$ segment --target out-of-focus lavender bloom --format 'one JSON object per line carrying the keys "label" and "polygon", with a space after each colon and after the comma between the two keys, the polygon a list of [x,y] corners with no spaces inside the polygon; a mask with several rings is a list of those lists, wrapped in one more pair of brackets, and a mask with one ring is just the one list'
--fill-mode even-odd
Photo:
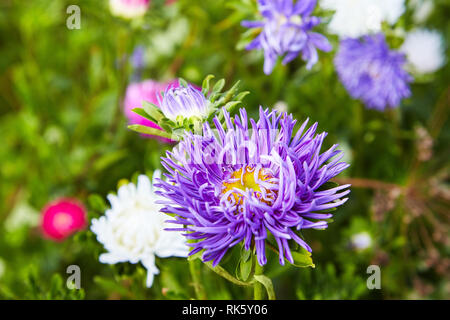
{"label": "out-of-focus lavender bloom", "polygon": [[145,48],[142,46],[137,46],[133,52],[130,58],[131,65],[132,65],[134,69],[142,69],[145,65],[145,59],[144,61],[145,55]]}
{"label": "out-of-focus lavender bloom", "polygon": [[186,87],[182,86],[178,84],[173,84],[167,87],[162,98],[158,96],[159,105],[165,117],[175,122],[181,117],[183,119],[188,118],[186,119],[194,118],[203,119],[208,116],[208,102],[207,100],[200,90],[189,84]]}
{"label": "out-of-focus lavender bloom", "polygon": [[243,21],[242,26],[250,28],[262,28],[261,32],[246,48],[247,50],[258,49],[264,50],[264,72],[269,75],[273,69],[278,57],[283,57],[282,63],[286,64],[294,59],[301,53],[303,60],[307,61],[307,68],[310,69],[318,60],[317,48],[326,52],[331,50],[331,46],[324,35],[310,31],[321,22],[320,18],[311,15],[316,5],[316,0],[299,0],[295,2],[292,0],[258,0],[259,10],[263,17],[263,21]]}
{"label": "out-of-focus lavender bloom", "polygon": [[144,47],[139,45],[134,50],[131,55],[129,59],[129,61],[131,64],[132,68],[132,72],[131,79],[134,83],[140,81],[141,77],[142,70],[145,66],[145,49]]}
{"label": "out-of-focus lavender bloom", "polygon": [[258,122],[250,118],[250,129],[245,109],[240,109],[240,115],[232,119],[227,111],[223,109],[224,125],[217,116],[214,120],[215,128],[211,128],[207,122],[203,126],[203,135],[187,133],[182,141],[161,161],[168,172],[167,179],[158,181],[159,194],[166,198],[162,203],[166,206],[160,211],[176,215],[171,222],[179,226],[170,230],[185,232],[186,238],[196,241],[188,244],[191,248],[190,256],[203,250],[202,261],[213,261],[213,266],[217,265],[229,249],[238,243],[243,242],[245,249],[250,250],[254,245],[260,266],[266,264],[265,246],[269,234],[273,235],[279,250],[279,261],[283,266],[285,258],[292,263],[293,259],[288,241],[294,241],[310,252],[310,247],[298,234],[298,229],[323,229],[327,227],[327,220],[333,215],[322,212],[342,205],[347,199],[349,185],[330,186],[325,183],[349,166],[340,160],[342,154],[335,145],[323,153],[319,152],[327,132],[316,135],[317,122],[306,131],[307,121],[303,123],[298,132],[294,132],[295,121],[291,115],[260,109]]}
{"label": "out-of-focus lavender bloom", "polygon": [[362,100],[368,108],[373,108],[379,110],[383,110],[389,107],[393,108],[398,106],[403,98],[409,97],[411,93],[409,84],[413,79],[404,68],[405,67],[406,59],[404,54],[396,51],[390,50],[386,42],[383,33],[370,36],[365,36],[361,39],[357,39],[349,38],[341,41],[339,50],[334,61],[340,80],[353,98]]}

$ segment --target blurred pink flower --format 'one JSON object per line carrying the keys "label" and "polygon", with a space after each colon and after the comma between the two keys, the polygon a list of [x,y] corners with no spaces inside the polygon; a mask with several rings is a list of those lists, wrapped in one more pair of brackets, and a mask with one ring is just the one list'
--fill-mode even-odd
{"label": "blurred pink flower", "polygon": [[83,205],[79,203],[76,199],[62,198],[47,204],[42,211],[41,220],[41,229],[44,236],[56,241],[61,241],[77,231],[84,229],[87,225],[87,218],[86,211]]}
{"label": "blurred pink flower", "polygon": [[127,19],[131,19],[139,17],[145,15],[150,3],[150,0],[110,0],[109,4],[111,12],[113,15],[122,17]]}

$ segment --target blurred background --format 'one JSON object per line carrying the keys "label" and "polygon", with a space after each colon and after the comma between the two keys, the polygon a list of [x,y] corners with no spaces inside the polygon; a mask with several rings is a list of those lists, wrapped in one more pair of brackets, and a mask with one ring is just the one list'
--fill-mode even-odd
{"label": "blurred background", "polygon": [[[328,131],[324,148],[338,142],[351,167],[338,177],[337,182],[353,184],[349,201],[336,212],[333,222],[326,231],[309,231],[304,234],[313,249],[314,268],[279,267],[276,256],[270,257],[266,274],[273,279],[278,298],[287,299],[450,299],[449,269],[450,155],[450,132],[447,121],[450,103],[450,63],[428,77],[417,78],[412,85],[412,96],[398,108],[382,112],[366,109],[360,101],[352,100],[338,79],[332,60],[339,45],[337,37],[327,34],[334,47],[332,52],[319,54],[319,62],[309,72],[300,58],[285,66],[278,65],[269,77],[262,72],[263,56],[261,52],[243,50],[241,21],[253,17],[251,1],[246,1],[152,0],[145,17],[129,21],[112,15],[107,1],[20,0],[1,0],[0,8],[0,299],[174,299],[191,297],[193,288],[187,284],[190,276],[182,259],[166,259],[152,288],[145,288],[145,270],[142,266],[125,263],[112,266],[101,264],[97,257],[104,249],[86,229],[61,242],[55,242],[43,237],[40,230],[40,212],[48,202],[63,196],[76,198],[87,206],[89,219],[100,216],[108,206],[105,200],[107,194],[117,189],[118,182],[160,168],[159,158],[164,150],[173,147],[158,140],[145,138],[127,129],[127,120],[123,112],[123,101],[126,89],[131,82],[152,79],[163,82],[180,76],[199,86],[208,73],[227,80],[227,88],[237,80],[242,80],[242,89],[250,91],[243,103],[250,114],[255,115],[259,106],[286,109],[301,122],[308,117],[319,124],[319,131]],[[242,299],[251,297],[253,292],[231,285],[203,267],[202,272],[210,299]],[[432,12],[421,26],[441,31],[446,43],[450,44],[450,3],[445,0],[435,0]],[[67,265],[81,266],[81,290],[66,289]],[[381,290],[369,290],[366,285],[368,266],[374,264],[381,267]],[[81,29],[68,29],[66,8],[74,3],[81,8]],[[407,29],[412,28],[414,11],[409,6],[399,23]]]}

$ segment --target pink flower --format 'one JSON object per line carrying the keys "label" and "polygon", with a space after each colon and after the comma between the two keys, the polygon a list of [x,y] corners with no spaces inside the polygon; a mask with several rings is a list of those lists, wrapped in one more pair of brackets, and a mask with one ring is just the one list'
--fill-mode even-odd
{"label": "pink flower", "polygon": [[41,229],[44,236],[56,241],[61,241],[77,231],[84,229],[87,225],[87,218],[86,211],[83,205],[79,203],[76,199],[62,198],[46,205],[46,207],[42,210],[41,221]]}
{"label": "pink flower", "polygon": [[[160,96],[161,91],[165,90],[167,86],[172,84],[178,87],[178,81],[176,80],[169,81],[168,83],[161,83],[151,80],[147,80],[137,83],[131,83],[128,87],[126,91],[124,102],[124,112],[129,121],[129,124],[137,124],[146,126],[157,129],[162,130],[158,125],[147,119],[133,112],[132,109],[137,108],[142,108],[142,103],[144,100],[152,103],[159,106],[158,99],[157,97]],[[171,140],[161,138],[162,141],[168,142]],[[147,135],[143,135],[147,137],[151,137],[153,136]]]}
{"label": "pink flower", "polygon": [[126,19],[131,19],[139,17],[145,15],[150,3],[150,0],[110,0],[109,5],[110,3],[110,10],[113,15],[122,17]]}

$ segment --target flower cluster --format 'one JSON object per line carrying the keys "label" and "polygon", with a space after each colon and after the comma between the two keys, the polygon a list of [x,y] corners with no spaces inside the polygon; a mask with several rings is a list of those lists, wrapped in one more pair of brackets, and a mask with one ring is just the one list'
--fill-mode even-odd
{"label": "flower cluster", "polygon": [[383,33],[371,36],[366,36],[361,39],[357,39],[349,38],[341,41],[338,53],[335,58],[335,64],[340,80],[353,98],[362,100],[367,107],[379,110],[383,110],[388,107],[395,107],[399,105],[402,99],[410,96],[411,93],[409,85],[413,78],[403,69],[406,62],[404,54],[396,51],[390,50],[386,42]]}
{"label": "flower cluster", "polygon": [[316,0],[299,0],[294,3],[293,0],[258,0],[259,10],[263,17],[263,21],[243,21],[242,25],[249,28],[262,28],[261,33],[247,46],[246,50],[260,49],[264,50],[264,72],[269,75],[273,69],[278,57],[283,57],[282,63],[286,64],[293,60],[301,53],[303,60],[307,61],[307,68],[310,69],[318,60],[317,48],[326,52],[331,50],[331,46],[328,41],[323,35],[310,31],[321,22],[320,18],[311,15],[316,5]]}
{"label": "flower cluster", "polygon": [[250,118],[250,129],[245,109],[240,109],[240,115],[232,119],[224,109],[225,126],[215,117],[214,122],[216,132],[205,122],[202,136],[190,133],[163,159],[163,164],[168,171],[167,180],[160,180],[158,185],[161,189],[157,192],[165,198],[161,203],[166,205],[161,211],[177,215],[172,222],[181,226],[170,229],[184,232],[192,248],[190,256],[203,250],[203,259],[217,265],[229,249],[241,241],[248,251],[254,245],[260,266],[266,264],[265,243],[272,234],[279,248],[280,263],[284,265],[284,257],[292,264],[293,260],[288,240],[293,240],[310,252],[310,246],[298,235],[297,230],[310,228],[322,229],[327,227],[327,220],[333,215],[322,212],[339,206],[347,200],[344,196],[349,193],[348,185],[330,187],[327,182],[349,166],[339,160],[342,156],[335,145],[325,152],[319,153],[326,133],[315,135],[317,123],[304,132],[308,121],[303,123],[298,132],[294,132],[295,120],[289,114],[272,112],[260,108],[260,118],[257,122]]}

